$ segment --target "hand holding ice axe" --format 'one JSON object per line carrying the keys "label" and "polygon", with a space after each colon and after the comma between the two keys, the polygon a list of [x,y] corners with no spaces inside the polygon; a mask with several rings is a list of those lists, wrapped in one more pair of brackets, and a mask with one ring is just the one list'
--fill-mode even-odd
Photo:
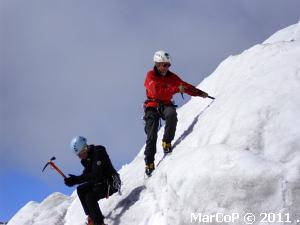
{"label": "hand holding ice axe", "polygon": [[42,172],[45,170],[48,165],[49,165],[54,169],[62,176],[64,177],[62,178],[66,178],[65,174],[54,164],[53,160],[57,159],[54,157],[52,157],[46,164],[43,169]]}
{"label": "hand holding ice axe", "polygon": [[190,87],[186,88],[182,85],[180,85],[179,88],[180,92],[182,95],[183,97],[183,92],[184,94],[185,90],[189,91],[189,92],[194,94],[195,96],[199,96],[205,98],[209,98],[213,100],[215,100],[215,97],[210,96],[209,94],[195,87]]}

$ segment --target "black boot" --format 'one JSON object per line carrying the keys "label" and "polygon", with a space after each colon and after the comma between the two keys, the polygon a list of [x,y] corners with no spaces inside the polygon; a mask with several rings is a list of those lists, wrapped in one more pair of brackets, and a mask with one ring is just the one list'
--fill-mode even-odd
{"label": "black boot", "polygon": [[155,168],[155,164],[153,162],[151,163],[147,163],[145,167],[145,172],[148,177],[150,177]]}
{"label": "black boot", "polygon": [[94,223],[91,217],[89,215],[86,220],[87,220],[86,223],[86,225],[94,225]]}
{"label": "black boot", "polygon": [[162,145],[164,152],[164,154],[168,154],[172,152],[172,147],[171,143],[169,143],[164,141],[163,140]]}

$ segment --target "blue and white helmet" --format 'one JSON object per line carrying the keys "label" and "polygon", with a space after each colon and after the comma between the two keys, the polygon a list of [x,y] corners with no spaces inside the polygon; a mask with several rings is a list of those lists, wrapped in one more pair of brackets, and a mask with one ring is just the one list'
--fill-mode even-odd
{"label": "blue and white helmet", "polygon": [[77,136],[75,137],[71,140],[70,147],[73,153],[75,153],[76,155],[80,155],[79,154],[83,148],[87,145],[87,139],[85,137],[81,136]]}

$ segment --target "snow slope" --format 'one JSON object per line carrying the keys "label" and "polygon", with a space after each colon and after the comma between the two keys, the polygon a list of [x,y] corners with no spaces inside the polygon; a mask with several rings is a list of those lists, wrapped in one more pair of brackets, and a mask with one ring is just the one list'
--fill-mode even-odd
{"label": "snow slope", "polygon": [[[130,164],[124,166],[120,171],[123,182],[123,194],[114,196],[99,202],[103,212],[109,225],[174,225],[197,224],[246,224],[243,220],[245,213],[253,213],[256,217],[254,224],[297,224],[297,218],[300,222],[300,53],[300,22],[276,33],[264,42],[253,47],[236,56],[229,56],[214,72],[198,86],[217,98],[209,107],[210,99],[194,98],[178,110],[179,121],[174,142],[174,152],[162,161],[150,179],[144,179],[143,148]],[[31,202],[24,206],[7,225],[31,225],[46,224],[83,225],[85,217],[75,193],[70,197],[55,193],[39,204]],[[156,164],[162,158],[161,142],[158,141],[158,152],[156,156]],[[213,217],[210,222],[200,223],[200,215]],[[266,223],[261,221],[265,212],[270,213]],[[230,215],[240,216],[234,222],[230,221]],[[158,140],[161,140],[163,131],[161,128]],[[292,222],[287,223],[279,222],[288,220]]]}
{"label": "snow slope", "polygon": [[64,220],[66,212],[71,203],[74,198],[66,196],[60,193],[54,193],[46,198],[43,202],[39,203],[33,201],[28,203],[10,220],[8,224],[29,225],[36,224],[34,225],[59,224],[64,224]]}

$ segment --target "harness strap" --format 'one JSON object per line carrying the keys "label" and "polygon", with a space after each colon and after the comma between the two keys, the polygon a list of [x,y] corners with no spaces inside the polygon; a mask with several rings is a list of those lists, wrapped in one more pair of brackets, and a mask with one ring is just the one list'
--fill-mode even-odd
{"label": "harness strap", "polygon": [[108,184],[107,194],[106,198],[108,199],[110,195],[109,196],[110,192],[110,184]]}
{"label": "harness strap", "polygon": [[145,105],[150,102],[154,102],[158,103],[159,106],[158,107],[161,105],[169,106],[178,107],[178,105],[175,105],[173,101],[171,101],[165,102],[159,99],[150,98],[146,98],[148,99],[144,101],[144,105]]}

